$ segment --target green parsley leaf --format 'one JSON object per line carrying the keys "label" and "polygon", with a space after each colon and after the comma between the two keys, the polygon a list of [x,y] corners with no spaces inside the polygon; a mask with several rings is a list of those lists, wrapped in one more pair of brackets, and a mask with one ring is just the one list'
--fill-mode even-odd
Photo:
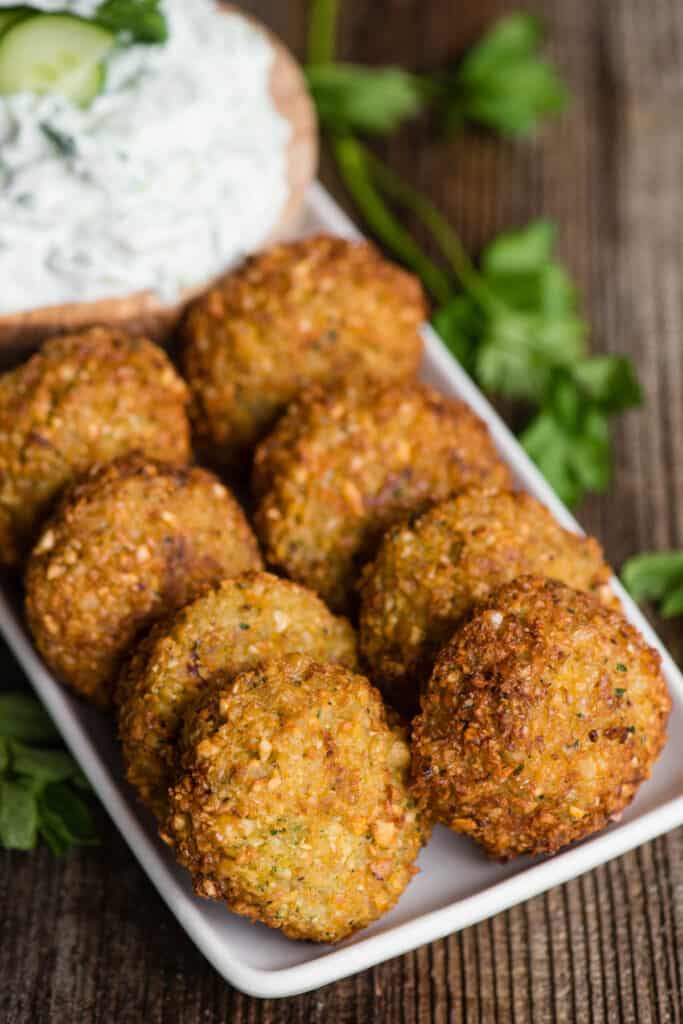
{"label": "green parsley leaf", "polygon": [[97,841],[94,831],[91,813],[84,800],[68,786],[61,783],[47,785],[38,800],[38,829],[45,840],[54,852],[62,856],[74,843],[92,845]]}
{"label": "green parsley leaf", "polygon": [[565,503],[571,506],[576,505],[587,491],[605,492],[611,476],[610,442],[608,422],[604,412],[582,399],[570,377],[562,377],[556,385],[549,403],[544,406],[523,432],[520,438],[524,448]]}
{"label": "green parsley leaf", "polygon": [[95,11],[94,18],[112,31],[126,35],[133,41],[148,44],[163,44],[168,38],[168,28],[165,16],[161,10],[159,0],[104,0]]}
{"label": "green parsley leaf", "polygon": [[577,385],[589,399],[597,403],[605,412],[616,413],[640,404],[642,400],[642,391],[633,364],[626,358],[613,355],[605,355],[577,361],[572,368],[572,375]]}
{"label": "green parsley leaf", "polygon": [[564,269],[552,259],[556,228],[546,220],[539,220],[522,229],[502,234],[484,250],[481,260],[481,277],[490,299],[485,307],[488,314],[481,335],[474,364],[474,374],[485,390],[542,403],[551,386],[555,369],[570,366],[585,355],[587,327],[578,312],[576,291]]}
{"label": "green parsley leaf", "polygon": [[566,366],[584,352],[585,324],[576,316],[548,316],[539,311],[534,314],[517,314],[513,311],[503,310],[490,318],[483,334],[475,366],[476,377],[487,391],[506,395],[513,398],[523,398],[540,402],[551,386],[554,368]]}
{"label": "green parsley leaf", "polygon": [[337,63],[333,64],[309,66],[306,71],[307,82],[316,105],[319,117],[325,128],[335,133],[356,132],[380,135],[388,135],[394,132],[403,121],[413,118],[422,110],[425,100],[424,90],[418,77],[396,67],[373,68],[352,64]]}
{"label": "green parsley leaf", "polygon": [[69,779],[79,771],[78,766],[70,754],[62,750],[48,750],[35,747],[30,747],[16,741],[10,741],[11,770],[16,774],[26,776],[42,784],[62,781]]}
{"label": "green parsley leaf", "polygon": [[0,844],[8,849],[29,850],[35,847],[38,821],[36,798],[34,787],[29,780],[2,778],[0,782]]}
{"label": "green parsley leaf", "polygon": [[442,76],[435,76],[435,83],[441,89],[436,108],[444,131],[449,134],[461,127],[464,122],[470,121],[498,131],[507,136],[527,135],[533,131],[543,117],[561,112],[567,105],[568,93],[552,65],[537,53],[543,34],[538,20],[530,15],[518,13],[499,20],[469,53],[454,71]]}
{"label": "green parsley leaf", "polygon": [[557,232],[555,225],[546,219],[539,219],[524,228],[503,233],[487,246],[482,255],[481,264],[483,272],[488,275],[519,274],[525,272],[542,270],[552,256]]}
{"label": "green parsley leaf", "polygon": [[[586,474],[582,459],[575,445],[575,439],[556,418],[552,411],[544,410],[537,415],[522,434],[521,439],[524,448],[553,488],[567,505],[572,506],[578,503],[584,493]],[[604,460],[600,459],[598,463],[602,468],[602,475],[595,474],[596,481],[602,488],[605,484],[604,473]]]}
{"label": "green parsley leaf", "polygon": [[468,372],[475,374],[475,357],[484,328],[485,318],[476,301],[466,294],[454,295],[446,304],[437,309],[432,320],[435,329],[455,357]]}
{"label": "green parsley leaf", "polygon": [[[66,750],[54,748],[59,735],[43,708],[36,699],[23,692],[0,693],[0,846],[24,850],[33,849],[40,835],[55,853],[64,854],[75,844],[95,842],[89,807],[78,791],[89,791],[89,784],[76,762]],[[11,677],[16,669],[6,649],[0,644],[0,661],[7,663],[5,674]]]}
{"label": "green parsley leaf", "polygon": [[435,314],[434,324],[448,346],[486,391],[537,405],[538,411],[521,436],[525,448],[566,504],[575,505],[588,490],[604,491],[610,479],[610,446],[608,416],[637,404],[642,396],[634,368],[627,359],[612,355],[590,358],[587,353],[587,325],[579,313],[577,293],[565,269],[554,260],[555,227],[547,220],[539,220],[520,230],[505,232],[484,249],[475,282],[464,280],[465,293],[447,301]]}
{"label": "green parsley leaf", "polygon": [[53,723],[41,705],[33,698],[27,694],[16,692],[12,693],[0,694],[0,737],[23,741],[40,743],[57,739],[58,733]]}
{"label": "green parsley leaf", "polygon": [[660,604],[661,614],[666,618],[672,618],[683,614],[683,551],[664,551],[666,552],[645,553],[632,557],[623,566],[621,575],[623,583],[631,595],[637,601],[652,599]]}

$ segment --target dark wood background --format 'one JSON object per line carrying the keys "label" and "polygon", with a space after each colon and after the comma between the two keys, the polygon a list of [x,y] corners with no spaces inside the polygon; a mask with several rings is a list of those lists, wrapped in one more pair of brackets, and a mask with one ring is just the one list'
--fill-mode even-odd
{"label": "dark wood background", "polygon": [[[59,862],[44,851],[0,857],[0,1021],[4,1024],[90,1024],[212,1024],[225,1021],[234,1024],[350,1024],[354,1022],[544,1024],[548,1022],[680,1022],[683,1018],[683,830],[678,830],[571,883],[446,940],[309,995],[279,1002],[258,1002],[233,991],[202,958],[160,900],[113,826],[101,815],[102,845]],[[544,213],[560,222],[562,255],[581,284],[597,350],[629,353],[637,362],[647,394],[646,408],[623,418],[614,431],[617,451],[614,484],[607,496],[586,502],[580,512],[584,525],[599,536],[615,566],[642,548],[683,546],[683,9],[680,0],[525,0],[546,19],[550,47],[576,97],[570,111],[535,143],[514,145],[470,134],[446,146],[434,143],[419,125],[387,148],[393,164],[446,209],[470,246],[477,247],[498,230]],[[341,30],[341,55],[362,62],[395,62],[417,68],[438,66],[470,44],[493,18],[516,5],[490,0],[345,0]],[[300,55],[304,52],[306,0],[252,0],[244,6],[268,23]],[[681,620],[661,629],[679,662],[683,659]],[[323,178],[339,196],[338,184],[326,161]]]}

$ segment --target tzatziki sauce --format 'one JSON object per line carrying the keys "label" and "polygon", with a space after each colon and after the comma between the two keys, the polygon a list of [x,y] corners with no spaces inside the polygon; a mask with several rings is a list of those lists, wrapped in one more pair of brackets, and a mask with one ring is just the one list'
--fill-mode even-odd
{"label": "tzatziki sauce", "polygon": [[[172,303],[187,289],[204,284],[264,242],[275,227],[288,197],[287,166],[288,123],[275,109],[268,89],[274,52],[265,36],[239,15],[221,12],[214,0],[162,0],[170,31],[167,44],[118,47],[108,59],[104,91],[85,109],[59,96],[22,93],[0,97],[0,315],[48,306],[126,296],[149,288],[164,303]],[[42,0],[35,7],[90,15],[97,5],[96,0]]]}

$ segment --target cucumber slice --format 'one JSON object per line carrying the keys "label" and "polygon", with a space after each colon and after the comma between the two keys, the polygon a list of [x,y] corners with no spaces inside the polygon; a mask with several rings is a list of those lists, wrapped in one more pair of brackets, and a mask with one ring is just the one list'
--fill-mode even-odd
{"label": "cucumber slice", "polygon": [[12,24],[19,20],[36,13],[35,9],[25,6],[14,6],[0,9],[0,34]]}
{"label": "cucumber slice", "polygon": [[22,19],[9,25],[0,36],[0,96],[25,91],[41,94],[56,92],[81,105],[89,103],[100,91],[103,83],[103,60],[115,45],[115,35],[102,26],[70,14],[44,14],[40,13]]}

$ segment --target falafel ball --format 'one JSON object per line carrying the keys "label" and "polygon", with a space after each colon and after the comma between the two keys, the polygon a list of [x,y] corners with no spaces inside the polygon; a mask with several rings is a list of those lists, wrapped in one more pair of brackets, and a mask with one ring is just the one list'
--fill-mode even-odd
{"label": "falafel ball", "polygon": [[426,512],[415,521],[394,526],[384,537],[374,561],[365,567],[361,588],[360,633],[361,650],[374,682],[391,702],[412,716],[419,710],[419,692],[428,679],[439,651],[451,637],[459,621],[497,587],[527,573],[560,580],[576,589],[597,592],[605,602],[615,601],[608,584],[611,574],[596,540],[563,530],[548,510],[529,494],[509,491],[487,492],[472,488]]}
{"label": "falafel ball", "polygon": [[47,340],[40,352],[18,368],[0,376],[0,563],[14,567],[29,549],[40,520],[57,494],[92,464],[109,460],[136,449],[148,456],[183,465],[190,457],[189,426],[185,410],[188,399],[187,388],[162,350],[149,341],[101,326],[80,333]]}
{"label": "falafel ball", "polygon": [[254,489],[260,500],[255,515],[255,527],[263,542],[268,560],[288,575],[319,593],[334,610],[348,611],[361,565],[372,556],[383,531],[394,522],[445,498],[468,484],[496,487],[509,485],[510,473],[497,454],[486,425],[462,402],[442,395],[424,385],[414,384],[405,387],[355,386],[325,392],[315,388],[292,404],[271,435],[257,450],[254,467]]}
{"label": "falafel ball", "polygon": [[256,256],[193,304],[184,323],[183,365],[193,396],[192,412],[197,443],[211,460],[232,466],[265,435],[286,405],[304,388],[316,382],[330,383],[344,376],[361,374],[389,381],[405,380],[417,371],[423,350],[419,329],[427,314],[422,289],[416,277],[382,258],[373,244],[326,236],[319,236],[276,246]]}
{"label": "falafel ball", "polygon": [[219,672],[224,681],[269,659],[290,653],[304,653],[320,661],[342,664],[354,670],[357,663],[355,634],[347,620],[334,617],[316,595],[301,586],[266,573],[249,573],[221,583],[172,616],[156,624],[138,646],[121,675],[118,686],[119,728],[128,778],[141,797],[160,819],[167,813],[167,790],[173,779],[176,742],[185,710],[209,685]]}
{"label": "falafel ball", "polygon": [[170,794],[170,812],[165,833],[183,865],[189,869],[198,895],[225,901],[233,911],[281,930],[292,938],[335,943],[372,922],[393,906],[416,871],[413,863],[428,835],[408,787],[409,748],[403,730],[390,722],[378,691],[364,678],[340,666],[318,663],[307,657],[296,655],[267,662],[206,695],[188,716],[183,738],[182,771]]}
{"label": "falafel ball", "polygon": [[193,599],[204,585],[262,566],[257,543],[236,500],[215,476],[201,469],[178,467],[132,455],[94,469],[65,495],[53,518],[48,522],[31,555],[26,574],[26,615],[36,643],[46,663],[60,679],[102,708],[110,706],[114,682],[122,661],[136,635],[157,619]]}
{"label": "falafel ball", "polygon": [[594,595],[578,592],[557,581],[525,576],[498,589],[457,633],[439,657],[413,728],[412,760],[416,794],[423,808],[429,807],[437,820],[476,839],[494,856],[505,860],[520,854],[547,854],[597,831],[619,816],[650,772],[665,743],[670,700],[660,666],[660,658],[620,612],[603,606]]}

